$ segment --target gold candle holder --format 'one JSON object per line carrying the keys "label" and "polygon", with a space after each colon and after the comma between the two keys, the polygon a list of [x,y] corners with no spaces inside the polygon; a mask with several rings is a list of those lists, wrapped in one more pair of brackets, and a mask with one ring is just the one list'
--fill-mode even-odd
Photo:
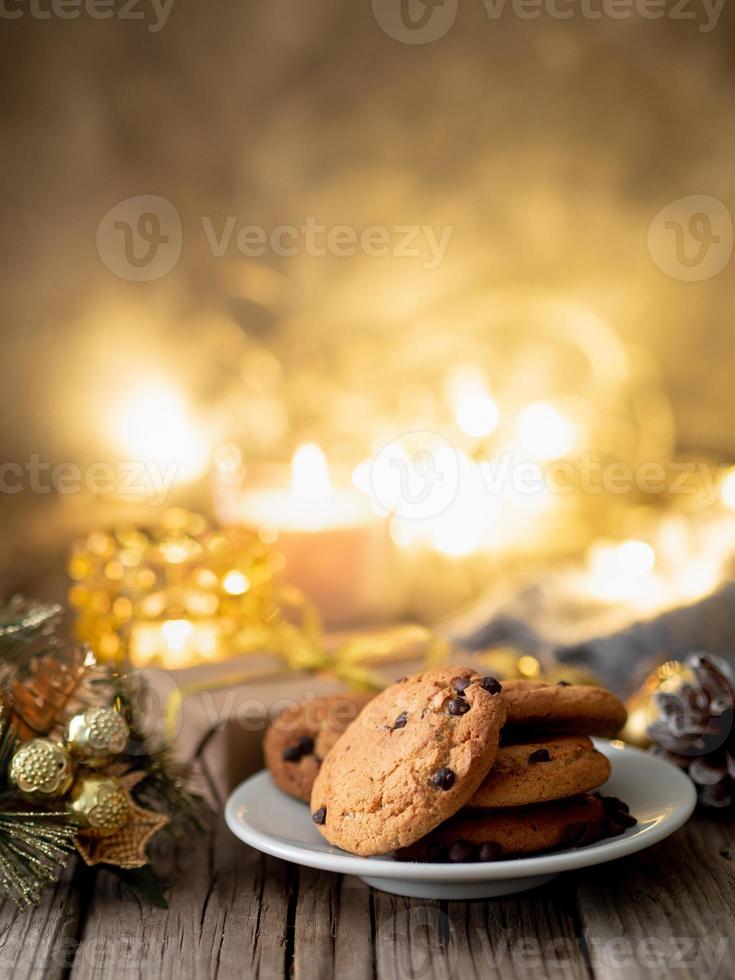
{"label": "gold candle holder", "polygon": [[[73,548],[67,568],[73,581],[68,597],[76,613],[75,633],[80,640],[89,644],[101,660],[130,663],[133,667],[156,665],[168,668],[181,668],[204,662],[216,662],[243,651],[278,646],[279,633],[293,630],[286,609],[289,596],[275,583],[281,560],[254,535],[240,530],[221,531],[209,528],[204,517],[178,509],[167,511],[159,525],[151,529],[120,528],[111,532],[95,532]],[[308,621],[312,611],[298,611]]]}

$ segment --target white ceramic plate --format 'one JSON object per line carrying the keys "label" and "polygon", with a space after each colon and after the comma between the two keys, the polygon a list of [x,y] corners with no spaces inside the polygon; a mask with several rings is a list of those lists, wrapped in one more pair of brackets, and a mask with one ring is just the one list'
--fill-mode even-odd
{"label": "white ceramic plate", "polygon": [[596,747],[612,760],[612,775],[601,791],[624,800],[639,823],[621,836],[585,847],[544,855],[503,861],[454,864],[401,863],[389,857],[365,858],[351,855],[326,843],[314,826],[307,806],[279,791],[265,770],[251,777],[234,791],[227,802],[225,815],[228,826],[237,837],[267,854],[309,867],[357,876],[375,888],[405,896],[444,899],[468,899],[507,895],[542,885],[561,872],[596,865],[635,853],[665,838],[684,824],[694,810],[697,795],[688,777],[666,761],[619,743],[596,740]]}

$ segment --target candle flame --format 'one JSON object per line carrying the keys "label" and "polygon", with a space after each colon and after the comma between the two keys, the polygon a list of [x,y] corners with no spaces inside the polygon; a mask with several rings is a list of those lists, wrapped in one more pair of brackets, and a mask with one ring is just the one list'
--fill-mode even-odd
{"label": "candle flame", "polygon": [[328,500],[331,492],[331,486],[327,461],[321,449],[314,443],[301,444],[293,456],[291,467],[291,482],[293,494],[306,503],[317,503],[322,504]]}
{"label": "candle flame", "polygon": [[291,466],[291,492],[296,502],[304,526],[313,530],[321,529],[329,522],[332,499],[331,485],[327,461],[320,447],[313,443],[307,443],[299,446],[294,455]]}

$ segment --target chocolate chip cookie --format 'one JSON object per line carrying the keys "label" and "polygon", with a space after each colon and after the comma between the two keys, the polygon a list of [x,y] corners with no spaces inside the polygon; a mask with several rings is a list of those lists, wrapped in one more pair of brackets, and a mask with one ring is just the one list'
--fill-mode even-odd
{"label": "chocolate chip cookie", "polygon": [[602,785],[610,777],[611,767],[607,758],[596,750],[588,736],[563,736],[532,742],[501,746],[493,767],[467,805],[472,808],[493,809],[523,806],[563,799],[585,793]]}
{"label": "chocolate chip cookie", "polygon": [[275,783],[287,793],[308,803],[313,784],[322,762],[328,752],[371,698],[361,695],[340,694],[329,697],[308,699],[282,712],[269,727],[265,735],[263,748],[266,764]]}
{"label": "chocolate chip cookie", "polygon": [[415,843],[398,851],[396,856],[401,860],[439,862],[491,861],[527,855],[552,850],[583,846],[623,833],[638,822],[630,814],[626,805],[617,799],[587,795],[567,800],[527,808],[521,811],[506,811],[458,816]]}
{"label": "chocolate chip cookie", "polygon": [[529,732],[548,732],[605,736],[613,737],[623,726],[627,718],[625,706],[615,695],[605,689],[589,686],[521,680],[503,682],[503,696],[507,709],[506,731],[517,737],[518,730]]}
{"label": "chocolate chip cookie", "polygon": [[483,678],[472,669],[449,666],[408,677],[386,689],[369,703],[328,754],[315,781],[311,798],[312,817],[322,835],[331,843],[358,855],[381,854],[413,843],[459,810],[474,794],[494,761],[505,713],[500,684],[492,678]]}

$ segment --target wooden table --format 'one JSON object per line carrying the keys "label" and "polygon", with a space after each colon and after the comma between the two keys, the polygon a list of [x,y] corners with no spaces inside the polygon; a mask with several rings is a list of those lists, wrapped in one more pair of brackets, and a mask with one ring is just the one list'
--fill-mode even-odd
{"label": "wooden table", "polygon": [[540,889],[504,899],[452,902],[403,899],[369,889],[358,880],[297,867],[259,854],[233,837],[218,817],[209,834],[175,849],[170,843],[158,856],[158,864],[175,883],[169,891],[170,909],[163,910],[142,904],[109,875],[76,864],[34,910],[20,914],[8,902],[0,907],[0,978],[9,978],[196,978],[288,977],[347,980],[498,977],[533,978],[700,978],[704,980],[735,976],[735,822],[699,815],[672,838],[636,856],[594,869],[565,875]]}

